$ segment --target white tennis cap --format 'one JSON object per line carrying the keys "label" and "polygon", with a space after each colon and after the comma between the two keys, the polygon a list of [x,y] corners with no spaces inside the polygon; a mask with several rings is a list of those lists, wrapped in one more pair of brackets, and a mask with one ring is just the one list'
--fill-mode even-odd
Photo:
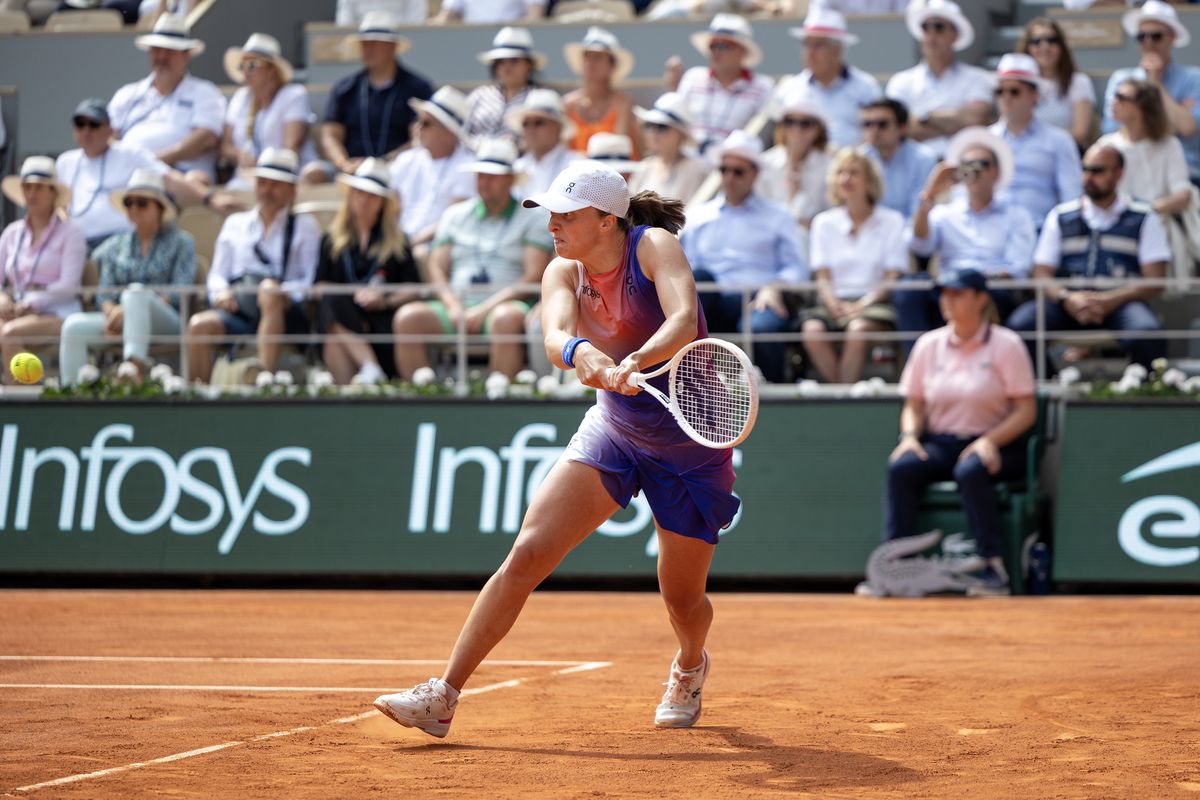
{"label": "white tennis cap", "polygon": [[547,191],[530,197],[523,201],[523,207],[530,208],[541,206],[554,213],[566,213],[591,207],[623,219],[627,215],[630,200],[628,185],[622,176],[607,165],[591,160],[578,160],[559,173]]}

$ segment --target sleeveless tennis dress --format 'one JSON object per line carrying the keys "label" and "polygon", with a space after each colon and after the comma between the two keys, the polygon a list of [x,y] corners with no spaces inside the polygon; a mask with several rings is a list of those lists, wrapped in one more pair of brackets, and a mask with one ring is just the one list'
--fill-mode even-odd
{"label": "sleeveless tennis dress", "polygon": [[[658,525],[666,530],[716,544],[719,531],[730,524],[741,503],[731,492],[735,476],[732,464],[732,450],[714,450],[695,443],[683,432],[668,410],[646,392],[631,396],[601,390],[566,449],[565,458],[597,468],[608,494],[624,508],[638,491],[644,491]],[[666,320],[653,283],[643,274],[637,256],[637,245],[648,226],[638,226],[630,230],[624,262],[619,269],[600,275],[591,275],[579,264],[577,335],[585,338],[618,363],[645,343]],[[707,337],[705,318],[700,310],[695,339]],[[650,381],[664,392],[668,392],[668,373]]]}

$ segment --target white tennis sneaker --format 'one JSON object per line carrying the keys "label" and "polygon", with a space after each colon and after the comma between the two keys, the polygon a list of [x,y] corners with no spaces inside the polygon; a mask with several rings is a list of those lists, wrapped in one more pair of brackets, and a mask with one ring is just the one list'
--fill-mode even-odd
{"label": "white tennis sneaker", "polygon": [[703,685],[710,668],[711,662],[706,650],[702,650],[702,664],[695,669],[685,672],[681,670],[677,660],[672,663],[668,681],[664,684],[667,688],[656,710],[655,723],[656,727],[673,728],[692,727],[701,715]]}
{"label": "white tennis sneaker", "polygon": [[443,738],[447,735],[458,701],[457,695],[451,700],[450,695],[457,694],[450,685],[437,678],[430,678],[428,682],[418,685],[407,691],[379,696],[373,704],[378,710],[402,726],[417,728],[435,737]]}

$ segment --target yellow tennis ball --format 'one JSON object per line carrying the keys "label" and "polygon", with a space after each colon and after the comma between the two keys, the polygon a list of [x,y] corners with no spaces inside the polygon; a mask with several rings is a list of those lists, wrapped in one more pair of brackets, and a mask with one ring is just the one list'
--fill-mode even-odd
{"label": "yellow tennis ball", "polygon": [[10,362],[10,370],[13,376],[20,382],[24,384],[35,384],[43,378],[43,366],[39,358],[34,354],[23,352],[13,356]]}

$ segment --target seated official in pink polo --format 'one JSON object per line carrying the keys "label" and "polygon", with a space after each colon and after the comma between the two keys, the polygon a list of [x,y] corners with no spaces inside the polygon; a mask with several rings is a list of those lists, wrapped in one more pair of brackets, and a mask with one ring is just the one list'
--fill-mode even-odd
{"label": "seated official in pink polo", "polygon": [[900,418],[900,440],[889,458],[883,535],[885,540],[914,535],[921,496],[929,484],[952,479],[958,483],[971,534],[986,565],[973,594],[1009,594],[1008,575],[1001,554],[1001,524],[994,482],[1020,478],[1025,473],[1024,436],[1036,421],[1035,382],[1031,360],[1021,337],[1009,329],[987,322],[984,317],[989,301],[985,276],[974,269],[947,269],[938,276],[939,302],[946,326],[924,333],[917,341],[900,380],[900,390],[906,399]]}

